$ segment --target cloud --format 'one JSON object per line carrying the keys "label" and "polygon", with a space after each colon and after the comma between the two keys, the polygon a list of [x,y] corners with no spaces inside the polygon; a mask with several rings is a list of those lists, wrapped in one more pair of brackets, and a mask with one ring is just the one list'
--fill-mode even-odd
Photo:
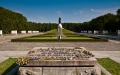
{"label": "cloud", "polygon": [[94,8],[90,9],[90,11],[93,11],[91,12],[102,14],[111,13],[115,14],[117,9],[115,8],[103,9],[92,9]]}
{"label": "cloud", "polygon": [[56,11],[58,12],[54,12],[59,16],[61,16],[61,11]]}
{"label": "cloud", "polygon": [[22,11],[18,10],[16,10],[13,12],[22,13]]}
{"label": "cloud", "polygon": [[81,14],[85,13],[81,10],[79,10],[79,13]]}
{"label": "cloud", "polygon": [[74,14],[77,14],[75,11]]}
{"label": "cloud", "polygon": [[47,21],[46,17],[41,16],[38,18],[39,22],[42,22],[43,23]]}
{"label": "cloud", "polygon": [[81,10],[72,10],[75,12],[72,14],[76,14],[74,15],[79,14],[83,14],[85,12]]}
{"label": "cloud", "polygon": [[89,9],[93,12],[94,12],[94,9]]}
{"label": "cloud", "polygon": [[39,16],[41,17],[32,18],[28,18],[28,22],[29,21],[40,23],[44,23],[48,21],[47,20],[45,17]]}
{"label": "cloud", "polygon": [[32,18],[28,18],[28,21],[35,22],[39,22],[38,19]]}
{"label": "cloud", "polygon": [[47,18],[40,16],[42,17],[39,17],[40,20],[45,20]]}

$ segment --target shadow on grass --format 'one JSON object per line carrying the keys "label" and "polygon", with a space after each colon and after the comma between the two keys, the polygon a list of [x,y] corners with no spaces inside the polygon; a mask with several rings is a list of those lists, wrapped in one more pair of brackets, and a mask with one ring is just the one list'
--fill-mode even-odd
{"label": "shadow on grass", "polygon": [[[2,75],[6,75],[17,66],[19,66],[15,63],[14,63],[3,73],[2,74]],[[17,71],[16,74],[13,75],[17,75]]]}

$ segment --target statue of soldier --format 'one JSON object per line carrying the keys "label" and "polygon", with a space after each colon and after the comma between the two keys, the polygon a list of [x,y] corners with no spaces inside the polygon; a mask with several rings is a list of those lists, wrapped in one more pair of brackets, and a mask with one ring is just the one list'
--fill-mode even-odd
{"label": "statue of soldier", "polygon": [[61,23],[61,18],[59,16],[59,23]]}

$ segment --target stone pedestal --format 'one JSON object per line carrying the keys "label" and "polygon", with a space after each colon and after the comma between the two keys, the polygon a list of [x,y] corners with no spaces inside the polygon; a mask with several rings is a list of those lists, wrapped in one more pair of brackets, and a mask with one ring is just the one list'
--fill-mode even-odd
{"label": "stone pedestal", "polygon": [[[97,60],[95,59],[93,54],[88,50],[87,50],[83,47],[36,47],[34,48],[32,49],[34,50],[29,51],[26,57],[22,57],[17,59],[16,61],[20,66],[18,73],[20,73],[17,75],[101,75],[101,73],[100,69],[96,66],[97,62]],[[29,63],[26,63],[27,62]]]}
{"label": "stone pedestal", "polygon": [[93,66],[95,67],[20,67],[18,73],[18,75],[28,75],[26,74],[31,75],[101,75],[101,71],[99,67],[97,66]]}
{"label": "stone pedestal", "polygon": [[62,28],[63,30],[61,22],[59,25],[58,23],[58,27],[56,37],[58,37],[59,40],[59,37],[64,37],[64,34],[62,32]]}

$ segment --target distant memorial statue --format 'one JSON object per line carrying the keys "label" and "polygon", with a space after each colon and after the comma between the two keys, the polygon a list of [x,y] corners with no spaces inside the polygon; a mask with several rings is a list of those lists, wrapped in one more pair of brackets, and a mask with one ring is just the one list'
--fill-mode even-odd
{"label": "distant memorial statue", "polygon": [[58,26],[57,35],[55,35],[59,38],[57,39],[60,39],[65,36],[63,34],[62,32],[63,26],[62,28],[61,19],[59,16],[58,22]]}
{"label": "distant memorial statue", "polygon": [[59,16],[59,23],[61,23],[61,18]]}

